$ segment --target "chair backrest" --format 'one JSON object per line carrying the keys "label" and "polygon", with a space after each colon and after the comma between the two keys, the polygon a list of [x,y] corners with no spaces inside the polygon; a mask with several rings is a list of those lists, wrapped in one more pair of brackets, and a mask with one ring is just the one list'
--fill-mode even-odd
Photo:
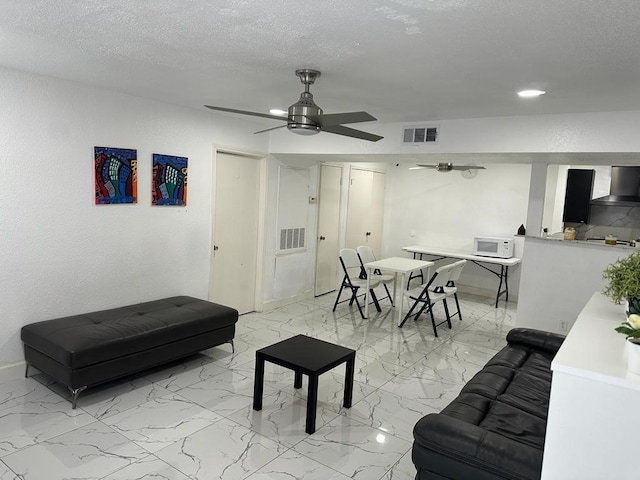
{"label": "chair backrest", "polygon": [[[445,265],[438,268],[432,275],[427,283],[422,285],[422,286],[407,292],[411,298],[418,299],[421,301],[425,301],[430,297],[429,292],[440,293],[444,293],[444,286],[446,286],[449,280],[453,268],[453,264]],[[410,294],[414,292],[420,289],[420,295]]]}
{"label": "chair backrest", "polygon": [[449,278],[449,281],[450,285],[454,286],[456,281],[458,280],[461,274],[461,273],[467,262],[468,261],[463,259],[456,262],[450,265],[453,267],[453,268]]}
{"label": "chair backrest", "polygon": [[[340,260],[346,279],[351,284],[355,285],[359,282],[363,282],[366,278],[366,274],[356,250],[347,248],[340,250]],[[369,281],[372,288],[376,287],[379,283],[379,280],[373,280]]]}
{"label": "chair backrest", "polygon": [[345,268],[349,269],[356,268],[360,269],[361,265],[360,260],[357,253],[354,249],[345,248],[340,250],[340,257]]}
{"label": "chair backrest", "polygon": [[442,291],[444,286],[446,286],[450,279],[452,272],[455,269],[454,264],[447,264],[449,265],[444,265],[438,268],[434,273],[427,285],[427,288],[432,291],[438,292]]}
{"label": "chair backrest", "polygon": [[356,250],[348,248],[340,249],[340,258],[345,274],[350,280],[354,280],[360,278],[366,278],[362,264]]}
{"label": "chair backrest", "polygon": [[370,246],[367,245],[357,246],[357,253],[359,256],[363,264],[375,261],[377,259],[376,258]]}

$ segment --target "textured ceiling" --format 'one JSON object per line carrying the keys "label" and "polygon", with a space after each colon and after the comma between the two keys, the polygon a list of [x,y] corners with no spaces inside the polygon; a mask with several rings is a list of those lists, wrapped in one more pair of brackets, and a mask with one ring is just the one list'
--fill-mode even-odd
{"label": "textured ceiling", "polygon": [[[365,109],[384,122],[405,122],[513,115],[640,109],[640,2],[636,0],[329,0],[181,0],[0,0],[0,65],[196,108],[209,104],[264,112],[273,107],[285,108],[296,100],[303,87],[294,73],[295,68],[317,68],[323,75],[312,88],[316,101],[327,113]],[[539,99],[526,101],[515,96],[516,90],[539,87],[549,93]]]}

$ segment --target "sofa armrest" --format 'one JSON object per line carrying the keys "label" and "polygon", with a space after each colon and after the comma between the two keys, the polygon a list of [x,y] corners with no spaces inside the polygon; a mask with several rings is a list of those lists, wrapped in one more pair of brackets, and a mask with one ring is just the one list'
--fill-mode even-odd
{"label": "sofa armrest", "polygon": [[509,331],[506,338],[508,343],[511,344],[516,343],[552,353],[557,353],[565,338],[565,336],[549,332],[534,329],[524,328],[514,328]]}
{"label": "sofa armrest", "polygon": [[421,465],[428,469],[430,464],[441,463],[440,468],[445,467],[449,473],[448,478],[498,478],[521,479],[540,479],[543,451],[538,449],[484,429],[464,421],[442,414],[428,414],[416,423],[414,430],[413,460],[416,465]]}

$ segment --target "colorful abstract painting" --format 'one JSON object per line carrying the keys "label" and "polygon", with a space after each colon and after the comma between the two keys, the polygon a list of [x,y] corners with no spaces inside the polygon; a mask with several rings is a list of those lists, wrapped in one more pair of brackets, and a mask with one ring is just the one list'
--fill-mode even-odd
{"label": "colorful abstract painting", "polygon": [[187,168],[188,158],[157,154],[153,154],[152,205],[179,206],[185,206],[187,198]]}
{"label": "colorful abstract painting", "polygon": [[95,161],[95,204],[114,204],[137,203],[137,150],[103,147],[94,147]]}

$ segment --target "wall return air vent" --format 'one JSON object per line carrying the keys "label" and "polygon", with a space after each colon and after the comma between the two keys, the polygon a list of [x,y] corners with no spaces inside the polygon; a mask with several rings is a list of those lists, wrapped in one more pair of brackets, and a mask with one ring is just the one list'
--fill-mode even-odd
{"label": "wall return air vent", "polygon": [[304,248],[306,246],[305,241],[305,228],[284,228],[280,230],[280,236],[279,249],[280,251],[287,250]]}
{"label": "wall return air vent", "polygon": [[403,135],[402,143],[409,145],[418,145],[428,143],[436,143],[438,136],[438,128],[435,126],[412,126],[410,127],[403,127]]}

